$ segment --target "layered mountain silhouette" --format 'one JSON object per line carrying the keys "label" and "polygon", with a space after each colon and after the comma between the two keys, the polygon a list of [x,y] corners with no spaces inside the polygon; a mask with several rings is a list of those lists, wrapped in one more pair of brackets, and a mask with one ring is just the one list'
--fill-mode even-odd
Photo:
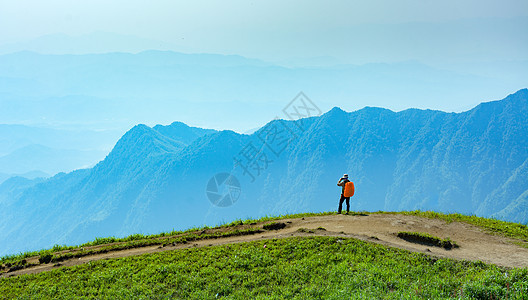
{"label": "layered mountain silhouette", "polygon": [[[0,119],[3,123],[39,125],[40,120],[45,124],[67,128],[80,128],[91,129],[112,128],[127,129],[139,122],[151,124],[172,122],[178,120],[194,124],[209,124],[214,127],[242,130],[264,124],[276,115],[288,100],[302,90],[318,101],[318,106],[326,110],[336,105],[352,110],[369,104],[397,109],[421,104],[424,96],[428,105],[459,111],[468,109],[485,97],[497,97],[526,83],[528,61],[516,61],[488,63],[479,62],[478,66],[458,67],[458,71],[451,70],[445,66],[439,69],[416,61],[389,63],[371,63],[359,65],[324,63],[286,66],[235,55],[195,54],[151,50],[137,53],[107,53],[76,55],[58,55],[42,54],[26,51],[0,55]],[[109,43],[86,42],[90,45],[105,45]],[[101,40],[112,40],[110,35]],[[90,47],[79,47],[85,51]]]}
{"label": "layered mountain silhouette", "polygon": [[74,128],[66,129],[38,127],[33,126],[0,124],[0,184],[11,177],[24,177],[30,179],[41,177],[47,178],[61,172],[70,172],[77,169],[91,167],[104,158],[126,130],[93,130]]}
{"label": "layered mountain silhouette", "polygon": [[[0,186],[0,254],[39,249],[57,244],[76,244],[102,236],[121,236],[136,233],[152,233],[231,221],[235,219],[307,211],[336,210],[340,189],[335,185],[342,174],[347,172],[356,186],[356,193],[351,202],[353,210],[411,210],[415,209],[470,213],[524,223],[528,221],[528,91],[524,89],[499,101],[483,103],[468,111],[459,113],[411,109],[399,112],[370,107],[348,113],[336,107],[323,115],[297,120],[275,120],[250,135],[190,127],[182,123],[152,127],[137,125],[122,137],[108,156],[93,168],[59,174],[47,180],[9,179]],[[219,173],[231,174],[241,184],[234,205],[218,208],[209,201],[207,191],[209,180]],[[231,191],[219,189],[218,194]]]}

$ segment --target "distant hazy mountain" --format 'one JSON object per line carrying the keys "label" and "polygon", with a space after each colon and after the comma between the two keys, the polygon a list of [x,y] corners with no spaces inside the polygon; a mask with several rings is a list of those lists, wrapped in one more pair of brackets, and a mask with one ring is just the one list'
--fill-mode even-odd
{"label": "distant hazy mountain", "polygon": [[51,177],[50,174],[40,171],[36,170],[34,171],[30,171],[25,173],[19,174],[12,174],[0,173],[0,184],[1,184],[8,179],[12,177],[21,177],[26,179],[30,179],[30,180],[38,178],[47,178]]}
{"label": "distant hazy mountain", "polygon": [[69,172],[76,169],[90,167],[103,159],[110,151],[124,131],[118,130],[101,130],[46,128],[33,126],[0,124],[0,174],[0,182],[12,176],[20,176],[31,179],[38,177],[48,177],[59,172]]}
{"label": "distant hazy mountain", "polygon": [[50,174],[55,174],[62,171],[68,172],[75,169],[91,167],[105,156],[105,152],[101,150],[97,151],[93,150],[91,151],[73,150],[55,149],[36,144],[32,144],[18,149],[7,155],[0,157],[0,171],[13,174],[20,174],[28,172],[31,170],[38,170]]}
{"label": "distant hazy mountain", "polygon": [[[464,66],[453,66],[457,71],[436,68],[414,61],[394,63],[373,63],[362,65],[332,65],[288,67],[235,55],[201,54],[189,54],[166,51],[146,51],[135,54],[127,53],[115,53],[72,55],[45,55],[26,51],[0,55],[0,119],[4,123],[25,123],[29,120],[38,123],[73,125],[83,128],[128,128],[138,123],[154,124],[171,122],[176,119],[194,124],[208,124],[214,128],[231,128],[242,132],[265,123],[279,114],[284,106],[300,91],[305,91],[323,111],[335,106],[350,110],[372,105],[400,110],[420,103],[427,96],[425,107],[442,107],[457,111],[468,109],[491,95],[500,97],[507,92],[527,85],[526,61],[506,64],[497,62],[497,66],[480,65],[484,70],[475,73],[467,72]],[[494,77],[495,74],[512,74],[507,79]]]}
{"label": "distant hazy mountain", "polygon": [[[336,210],[340,190],[335,183],[344,172],[356,183],[356,194],[352,199],[352,209],[357,210],[391,210],[430,209],[447,212],[473,213],[526,223],[528,219],[528,119],[528,90],[524,89],[500,101],[483,103],[468,111],[459,113],[412,109],[400,112],[370,106],[351,113],[335,108],[320,116],[295,121],[275,120],[249,136],[229,131],[214,131],[190,127],[180,123],[151,128],[144,125],[135,126],[122,137],[108,156],[93,168],[58,175],[42,182],[8,180],[0,186],[0,254],[51,246],[56,243],[76,244],[99,236],[122,235],[140,232],[149,233],[229,221],[233,219],[305,211]],[[230,173],[240,181],[240,196],[233,205],[225,207],[213,206],[207,197],[209,179],[222,172]]]}
{"label": "distant hazy mountain", "polygon": [[156,40],[141,38],[134,36],[125,35],[99,31],[88,34],[76,36],[72,36],[64,34],[52,34],[46,35],[27,41],[0,45],[0,53],[5,54],[22,51],[31,51],[48,54],[76,54],[97,53],[120,52],[138,52],[150,49],[167,50],[171,48],[182,48],[181,46]]}
{"label": "distant hazy mountain", "polygon": [[34,126],[4,124],[0,124],[0,156],[6,155],[18,149],[31,145],[38,144],[49,148],[62,149],[89,150],[96,150],[109,152],[120,136],[124,133],[119,130],[92,130],[69,128],[71,129],[49,128]]}

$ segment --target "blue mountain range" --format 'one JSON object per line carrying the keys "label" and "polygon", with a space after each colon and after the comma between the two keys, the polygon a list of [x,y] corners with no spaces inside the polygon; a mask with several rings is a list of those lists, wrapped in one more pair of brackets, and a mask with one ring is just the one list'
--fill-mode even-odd
{"label": "blue mountain range", "polygon": [[[350,113],[336,107],[321,115],[295,120],[274,120],[250,135],[191,127],[179,122],[166,126],[137,125],[122,136],[108,156],[94,167],[60,174],[48,179],[11,178],[0,185],[0,255],[49,247],[55,244],[76,244],[105,236],[121,236],[137,233],[152,233],[227,222],[235,219],[298,212],[336,210],[340,191],[335,183],[346,172],[357,187],[352,202],[352,210],[430,210],[473,214],[524,223],[528,222],[528,89],[523,89],[501,100],[483,103],[468,111],[460,113],[413,109],[397,112],[381,108],[367,107]],[[229,205],[220,206],[211,195],[228,196]]]}

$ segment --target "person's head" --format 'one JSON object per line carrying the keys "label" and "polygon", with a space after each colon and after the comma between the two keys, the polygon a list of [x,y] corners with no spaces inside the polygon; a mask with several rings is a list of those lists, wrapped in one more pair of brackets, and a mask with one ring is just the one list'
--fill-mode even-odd
{"label": "person's head", "polygon": [[348,174],[344,174],[343,177],[344,178],[348,179]]}

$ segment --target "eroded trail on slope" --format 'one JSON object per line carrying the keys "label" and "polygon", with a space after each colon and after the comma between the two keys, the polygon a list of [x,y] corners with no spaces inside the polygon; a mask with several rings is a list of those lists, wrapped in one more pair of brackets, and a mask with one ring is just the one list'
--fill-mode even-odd
{"label": "eroded trail on slope", "polygon": [[[308,217],[296,219],[286,219],[275,221],[284,223],[287,227],[277,230],[269,230],[250,235],[202,240],[184,244],[171,244],[167,246],[150,246],[131,249],[114,251],[65,260],[57,264],[50,263],[10,272],[0,274],[1,277],[5,277],[38,273],[58,268],[79,265],[92,261],[182,249],[253,241],[262,239],[283,238],[294,236],[311,236],[315,235],[336,236],[347,238],[355,238],[391,247],[395,247],[411,251],[425,253],[432,256],[474,261],[478,260],[504,267],[528,267],[528,249],[515,244],[515,240],[491,234],[475,226],[458,222],[447,223],[442,220],[395,214],[372,214],[370,215],[335,215]],[[437,247],[413,243],[400,239],[395,235],[401,231],[407,231],[427,233],[442,238],[449,238],[457,243],[461,247],[449,250]],[[262,225],[270,222],[238,226],[242,228],[262,228]],[[223,229],[208,229],[208,231],[227,230]]]}

